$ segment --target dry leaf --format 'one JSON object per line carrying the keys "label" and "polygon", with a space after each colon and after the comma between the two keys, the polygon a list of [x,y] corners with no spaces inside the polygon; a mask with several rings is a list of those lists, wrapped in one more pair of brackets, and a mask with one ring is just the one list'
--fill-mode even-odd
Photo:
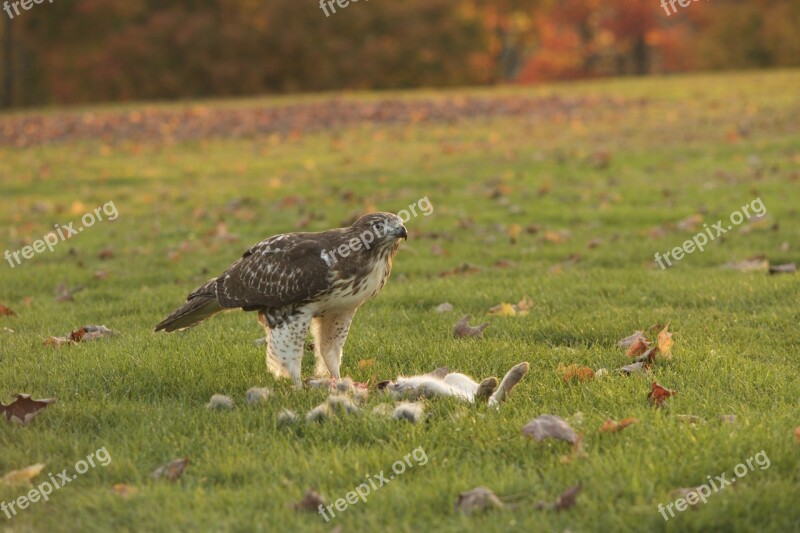
{"label": "dry leaf", "polygon": [[376,363],[375,359],[363,359],[358,362],[358,368],[360,369],[364,369],[372,367]]}
{"label": "dry leaf", "polygon": [[622,367],[616,370],[629,375],[631,374],[641,373],[648,369],[648,365],[644,362],[638,361],[631,364]]}
{"label": "dry leaf", "polygon": [[467,337],[478,338],[482,338],[484,329],[490,325],[487,322],[479,326],[475,327],[469,325],[468,321],[471,315],[465,315],[455,325],[453,333],[455,338],[463,338]]}
{"label": "dry leaf", "polygon": [[799,444],[800,442],[800,427],[795,428],[794,434]]}
{"label": "dry leaf", "polygon": [[522,430],[524,434],[531,437],[537,441],[540,441],[546,438],[552,438],[569,442],[573,444],[579,440],[578,436],[565,420],[557,416],[545,414],[527,423]]}
{"label": "dry leaf", "polygon": [[668,398],[677,394],[677,392],[668,389],[662,386],[654,381],[651,386],[651,390],[648,395],[648,399],[651,404],[657,406],[662,406],[664,401]]}
{"label": "dry leaf", "polygon": [[574,379],[581,382],[591,381],[595,377],[595,373],[590,367],[580,367],[576,364],[572,364],[567,366],[560,364],[557,369],[557,371],[566,382]]}
{"label": "dry leaf", "polygon": [[161,466],[151,473],[151,477],[154,479],[163,479],[174,482],[178,480],[183,474],[189,462],[189,458],[180,458],[172,461]]}
{"label": "dry leaf", "polygon": [[673,344],[672,333],[668,331],[669,323],[664,328],[658,335],[658,347],[660,352],[665,358],[670,359],[672,358],[671,353],[671,348]]}
{"label": "dry leaf", "polygon": [[601,433],[616,432],[620,431],[633,424],[638,422],[638,419],[630,417],[617,422],[611,419],[607,419],[601,427],[600,430]]}
{"label": "dry leaf", "polygon": [[466,514],[470,514],[476,511],[481,512],[494,509],[501,509],[505,508],[505,504],[489,489],[485,487],[478,487],[469,491],[459,494],[455,507],[456,511],[462,512]]}
{"label": "dry leaf", "polygon": [[526,316],[532,307],[532,302],[525,296],[521,301],[516,304],[501,303],[489,309],[489,315],[504,316]]}
{"label": "dry leaf", "polygon": [[45,464],[38,463],[22,469],[9,472],[0,480],[1,483],[12,485],[31,481],[35,477],[44,469]]}
{"label": "dry leaf", "polygon": [[618,341],[617,346],[620,347],[625,348],[629,347],[639,340],[641,339],[648,340],[644,336],[642,331],[637,331],[625,338]]}
{"label": "dry leaf", "polygon": [[562,493],[558,498],[555,504],[555,510],[560,511],[573,507],[576,503],[578,494],[582,491],[582,486],[579,484],[569,488]]}
{"label": "dry leaf", "polygon": [[646,338],[642,337],[635,340],[629,347],[625,355],[632,357],[636,357],[641,355],[648,351],[650,347],[649,341]]}
{"label": "dry leaf", "polygon": [[0,316],[16,316],[16,313],[12,310],[6,306],[2,304],[0,304]]}
{"label": "dry leaf", "polygon": [[578,494],[582,491],[582,486],[579,484],[565,490],[557,499],[554,503],[544,502],[537,502],[534,507],[539,510],[551,510],[562,511],[574,506],[576,503]]}
{"label": "dry leaf", "polygon": [[56,399],[49,399],[33,400],[29,394],[17,394],[15,400],[8,405],[0,404],[0,410],[9,422],[14,422],[22,425],[26,425],[44,409],[56,402]]}
{"label": "dry leaf", "polygon": [[319,512],[319,506],[325,506],[326,502],[320,493],[312,487],[308,489],[308,490],[300,501],[292,505],[295,511],[315,512],[315,513]]}

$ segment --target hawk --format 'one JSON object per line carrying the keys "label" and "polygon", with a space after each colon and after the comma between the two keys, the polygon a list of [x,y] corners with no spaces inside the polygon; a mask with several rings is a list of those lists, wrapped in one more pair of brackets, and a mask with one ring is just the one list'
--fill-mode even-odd
{"label": "hawk", "polygon": [[297,387],[301,387],[301,362],[305,340],[310,326],[315,341],[316,373],[338,379],[343,348],[354,316],[360,305],[377,295],[386,283],[391,272],[393,258],[402,239],[407,240],[407,232],[400,217],[391,213],[379,212],[361,216],[351,226],[316,233],[300,232],[276,235],[256,244],[219,276],[209,281],[189,294],[185,303],[156,326],[155,331],[171,332],[186,329],[223,310],[240,308],[246,311],[257,311],[259,322],[264,326],[267,336],[266,364],[269,371],[278,378],[289,377]]}

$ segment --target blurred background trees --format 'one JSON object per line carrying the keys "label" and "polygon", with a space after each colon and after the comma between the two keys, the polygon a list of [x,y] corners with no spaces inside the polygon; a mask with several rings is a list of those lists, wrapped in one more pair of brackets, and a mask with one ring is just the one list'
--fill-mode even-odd
{"label": "blurred background trees", "polygon": [[658,0],[361,0],[327,17],[314,0],[74,0],[40,4],[10,20],[3,11],[1,71],[4,104],[17,106],[142,99],[166,99],[348,89],[375,89],[534,82],[618,75],[642,75],[698,70],[784,67],[800,65],[800,0],[699,0],[668,17]]}

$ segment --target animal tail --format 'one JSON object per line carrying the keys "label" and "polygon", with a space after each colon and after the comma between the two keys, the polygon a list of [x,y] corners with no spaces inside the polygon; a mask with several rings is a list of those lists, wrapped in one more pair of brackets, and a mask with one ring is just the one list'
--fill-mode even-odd
{"label": "animal tail", "polygon": [[216,290],[216,277],[204,285],[194,290],[188,297],[184,304],[155,326],[154,331],[163,331],[168,332],[179,331],[195,325],[221,311],[222,307],[217,299]]}

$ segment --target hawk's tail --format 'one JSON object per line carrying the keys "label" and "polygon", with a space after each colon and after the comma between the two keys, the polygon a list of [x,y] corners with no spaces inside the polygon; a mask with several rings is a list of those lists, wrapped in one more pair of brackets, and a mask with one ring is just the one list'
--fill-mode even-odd
{"label": "hawk's tail", "polygon": [[170,332],[182,330],[197,324],[222,310],[216,294],[216,279],[209,280],[209,282],[193,291],[187,298],[186,303],[172,313],[157,325],[155,327],[156,332],[161,331]]}

